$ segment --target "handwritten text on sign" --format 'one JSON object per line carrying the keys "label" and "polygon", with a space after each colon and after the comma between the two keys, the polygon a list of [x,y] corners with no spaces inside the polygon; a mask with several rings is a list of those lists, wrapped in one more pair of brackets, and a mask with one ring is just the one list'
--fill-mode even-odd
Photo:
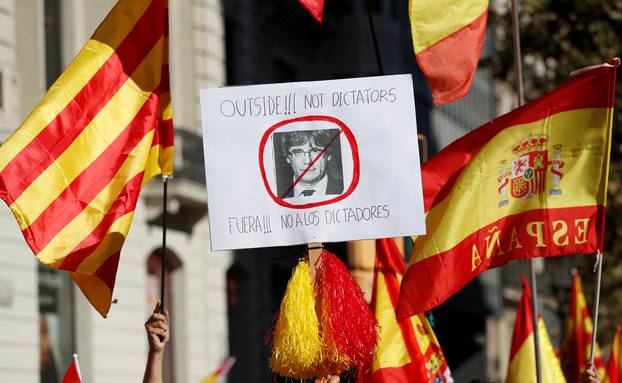
{"label": "handwritten text on sign", "polygon": [[327,242],[412,235],[425,233],[412,81],[410,75],[399,75],[356,79],[236,87],[201,90],[201,103],[211,242],[214,250],[287,245],[315,242]]}

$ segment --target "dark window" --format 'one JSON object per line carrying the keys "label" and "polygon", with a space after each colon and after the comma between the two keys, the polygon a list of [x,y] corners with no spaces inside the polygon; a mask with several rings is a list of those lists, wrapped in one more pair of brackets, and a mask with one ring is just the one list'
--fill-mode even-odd
{"label": "dark window", "polygon": [[46,68],[46,83],[48,87],[58,78],[62,71],[61,50],[61,23],[60,0],[45,0],[44,7],[45,48]]}
{"label": "dark window", "polygon": [[49,268],[39,263],[38,270],[38,278],[40,325],[40,383],[57,383],[72,361],[71,355],[75,351],[73,321],[72,281],[69,273]]}

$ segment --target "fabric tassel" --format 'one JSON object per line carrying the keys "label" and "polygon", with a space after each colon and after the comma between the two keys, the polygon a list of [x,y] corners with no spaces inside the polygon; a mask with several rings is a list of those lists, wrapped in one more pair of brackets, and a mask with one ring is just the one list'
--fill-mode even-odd
{"label": "fabric tassel", "polygon": [[274,332],[272,352],[270,360],[270,368],[279,375],[295,378],[308,378],[316,376],[322,353],[322,346],[319,333],[319,325],[315,307],[315,300],[313,286],[308,261],[301,261],[295,268],[289,281],[281,304]]}
{"label": "fabric tassel", "polygon": [[[333,254],[324,249],[317,263],[315,284],[318,314],[320,320],[324,352],[329,358],[325,357],[321,367],[327,369],[329,374],[337,374],[348,368],[367,369],[371,367],[373,354],[378,341],[377,329],[378,323],[373,313],[365,301],[361,290],[352,277],[346,266]],[[337,352],[329,350],[333,345],[337,347]],[[348,367],[344,366],[344,357],[348,362]]]}

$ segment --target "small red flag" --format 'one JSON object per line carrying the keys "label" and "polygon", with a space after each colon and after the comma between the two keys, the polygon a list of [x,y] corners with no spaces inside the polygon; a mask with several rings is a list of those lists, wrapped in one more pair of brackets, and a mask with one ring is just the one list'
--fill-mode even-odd
{"label": "small red flag", "polygon": [[[578,382],[580,373],[589,362],[590,358],[593,324],[583,291],[581,281],[578,274],[575,270],[573,273],[570,300],[564,328],[564,341],[561,347],[561,360],[564,373],[569,382]],[[598,374],[601,380],[605,373],[605,364],[598,343],[595,343],[594,362]]]}
{"label": "small red flag", "polygon": [[622,383],[622,359],[620,350],[621,348],[621,327],[618,325],[615,335],[610,354],[606,370],[606,376],[603,383]]}
{"label": "small red flag", "polygon": [[78,358],[77,354],[73,354],[73,360],[66,373],[61,383],[82,383],[81,374],[80,374]]}
{"label": "small red flag", "polygon": [[298,0],[311,14],[316,20],[320,24],[322,24],[323,13],[324,9],[324,0]]}

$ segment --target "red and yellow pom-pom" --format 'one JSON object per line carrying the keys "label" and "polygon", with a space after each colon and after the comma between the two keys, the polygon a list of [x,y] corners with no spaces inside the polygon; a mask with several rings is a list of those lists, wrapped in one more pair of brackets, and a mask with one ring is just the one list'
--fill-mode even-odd
{"label": "red and yellow pom-pom", "polygon": [[[317,263],[315,284],[318,314],[320,320],[323,343],[331,343],[335,345],[339,354],[347,359],[349,368],[355,367],[359,369],[370,368],[374,351],[378,341],[377,329],[378,323],[373,313],[365,301],[361,290],[352,277],[346,266],[333,254],[324,250]],[[339,371],[328,371],[334,375]]]}
{"label": "red and yellow pom-pom", "polygon": [[315,302],[313,286],[308,261],[301,261],[294,270],[281,304],[274,332],[272,355],[270,361],[270,368],[279,375],[296,378],[307,378],[316,376],[322,353],[322,346],[319,334],[319,325],[315,309]]}
{"label": "red and yellow pom-pom", "polygon": [[280,309],[274,332],[272,355],[270,361],[270,368],[280,375],[295,378],[324,377],[337,374],[353,368],[364,369],[370,368],[374,351],[378,340],[376,318],[365,301],[362,292],[350,274],[346,266],[332,253],[323,250],[316,264],[315,284],[311,279],[308,261],[301,261],[295,269],[287,287]]}

